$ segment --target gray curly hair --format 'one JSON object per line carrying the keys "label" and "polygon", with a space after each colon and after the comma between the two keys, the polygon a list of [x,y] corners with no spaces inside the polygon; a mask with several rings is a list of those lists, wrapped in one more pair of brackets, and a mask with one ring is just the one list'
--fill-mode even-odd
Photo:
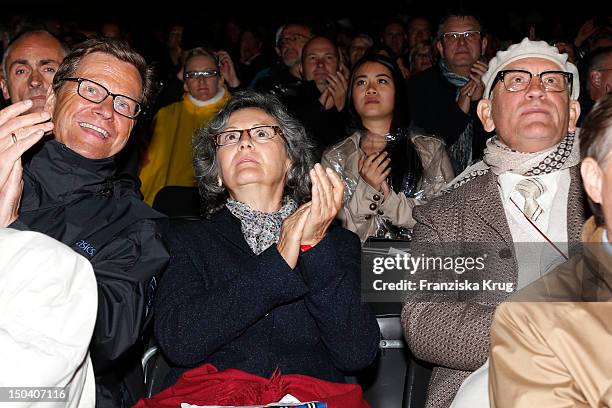
{"label": "gray curly hair", "polygon": [[194,168],[202,203],[203,214],[209,218],[223,207],[230,195],[224,186],[217,185],[220,176],[215,135],[225,130],[231,114],[241,109],[252,108],[260,109],[273,117],[278,123],[283,132],[285,145],[291,164],[285,183],[284,196],[289,196],[299,205],[310,199],[310,179],[308,174],[313,165],[312,143],[303,126],[300,122],[288,114],[283,104],[273,95],[261,93],[250,90],[244,90],[234,94],[228,103],[206,127],[198,129],[194,135],[193,142]]}

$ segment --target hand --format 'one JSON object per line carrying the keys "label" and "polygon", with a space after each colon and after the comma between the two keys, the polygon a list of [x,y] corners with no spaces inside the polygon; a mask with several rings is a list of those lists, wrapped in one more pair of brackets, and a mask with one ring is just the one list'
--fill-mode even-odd
{"label": "hand", "polygon": [[319,101],[322,106],[327,110],[331,109],[334,105],[334,100],[330,92],[329,87],[327,87],[321,94],[319,98]]}
{"label": "hand", "polygon": [[285,261],[293,270],[296,266],[300,251],[300,245],[306,221],[310,213],[311,202],[308,202],[299,207],[295,212],[284,220],[282,225],[279,239],[277,245],[277,249]]}
{"label": "hand", "polygon": [[359,173],[362,179],[372,187],[379,191],[382,191],[382,183],[385,182],[391,171],[390,164],[390,159],[387,152],[385,151],[378,153],[374,153],[364,157],[361,157],[358,162]]}
{"label": "hand", "polygon": [[339,112],[343,110],[345,105],[347,92],[348,88],[348,80],[340,70],[334,74],[329,75],[327,80],[328,84],[327,89],[333,99],[333,103],[336,108]]}
{"label": "hand", "polygon": [[240,81],[237,76],[233,62],[230,56],[226,51],[220,50],[215,53],[219,61],[219,65],[222,77],[231,88],[234,88],[240,85]]}
{"label": "hand", "polygon": [[594,19],[589,19],[582,25],[577,34],[574,40],[574,45],[578,48],[593,34],[598,30],[594,23]]}
{"label": "hand", "polygon": [[40,123],[48,120],[50,116],[48,112],[34,113],[18,116],[31,108],[32,104],[29,99],[12,105],[0,111],[0,226],[5,227],[17,219],[21,195],[23,189],[21,159],[22,154],[40,139],[47,132],[53,129],[52,122]]}
{"label": "hand", "polygon": [[314,246],[323,239],[328,228],[342,207],[343,201],[344,184],[339,175],[330,168],[325,169],[318,162],[313,169],[311,169],[309,174],[312,184],[312,197],[310,211],[307,217],[301,240],[301,244]]}

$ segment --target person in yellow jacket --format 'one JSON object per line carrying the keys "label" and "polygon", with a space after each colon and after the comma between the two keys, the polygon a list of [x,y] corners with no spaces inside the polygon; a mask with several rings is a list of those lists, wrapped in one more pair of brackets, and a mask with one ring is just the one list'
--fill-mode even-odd
{"label": "person in yellow jacket", "polygon": [[223,51],[213,53],[199,47],[188,51],[185,57],[183,76],[185,93],[182,100],[164,107],[156,114],[153,125],[153,135],[140,171],[141,187],[145,202],[152,206],[156,194],[164,187],[169,185],[189,187],[197,185],[193,170],[192,159],[192,137],[196,129],[207,124],[227,102],[231,96],[224,83],[224,78],[230,86],[236,87],[239,83],[229,55]]}

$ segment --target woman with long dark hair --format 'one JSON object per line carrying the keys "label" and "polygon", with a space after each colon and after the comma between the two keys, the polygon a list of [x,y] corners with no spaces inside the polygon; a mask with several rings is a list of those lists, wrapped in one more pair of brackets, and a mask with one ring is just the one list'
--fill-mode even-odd
{"label": "woman with long dark hair", "polygon": [[349,109],[355,130],[351,136],[331,148],[324,154],[323,163],[341,174],[345,183],[344,205],[338,216],[344,227],[357,233],[363,242],[370,236],[395,239],[410,239],[410,230],[415,224],[412,214],[413,207],[436,194],[444,184],[453,178],[452,166],[445,151],[444,143],[438,138],[421,135],[411,135],[408,128],[409,118],[403,78],[397,66],[386,56],[370,53],[356,63],[350,79],[348,97]]}

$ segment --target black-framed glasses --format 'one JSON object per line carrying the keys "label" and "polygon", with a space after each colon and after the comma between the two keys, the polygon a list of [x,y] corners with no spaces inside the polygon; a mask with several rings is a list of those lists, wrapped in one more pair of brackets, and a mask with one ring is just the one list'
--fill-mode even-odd
{"label": "black-framed glasses", "polygon": [[481,32],[477,30],[469,30],[460,32],[456,31],[446,32],[441,35],[441,37],[445,42],[450,43],[457,43],[462,37],[466,41],[473,41],[481,38]]}
{"label": "black-framed glasses", "polygon": [[544,71],[538,74],[534,74],[525,70],[503,70],[498,72],[489,92],[490,96],[497,82],[501,81],[508,92],[519,92],[527,89],[531,82],[533,76],[539,77],[540,83],[546,92],[562,92],[569,89],[571,94],[571,87],[573,79],[572,73],[561,71]]}
{"label": "black-framed glasses", "polygon": [[78,83],[77,90],[78,95],[91,102],[98,104],[102,103],[110,94],[113,100],[113,110],[119,114],[130,119],[135,119],[142,111],[142,107],[141,103],[132,98],[124,95],[111,93],[106,87],[94,81],[84,78],[78,77],[80,78],[63,78],[59,81],[69,81]]}
{"label": "black-framed glasses", "polygon": [[204,78],[204,79],[212,77],[219,76],[219,71],[217,70],[206,70],[202,71],[189,71],[185,72],[184,77],[186,79],[193,79]]}
{"label": "black-framed glasses", "polygon": [[262,125],[247,129],[238,129],[221,132],[215,135],[215,141],[217,146],[224,146],[236,144],[239,142],[245,132],[248,134],[251,139],[257,143],[265,143],[272,139],[278,135],[283,136],[282,130],[279,126],[273,125]]}

